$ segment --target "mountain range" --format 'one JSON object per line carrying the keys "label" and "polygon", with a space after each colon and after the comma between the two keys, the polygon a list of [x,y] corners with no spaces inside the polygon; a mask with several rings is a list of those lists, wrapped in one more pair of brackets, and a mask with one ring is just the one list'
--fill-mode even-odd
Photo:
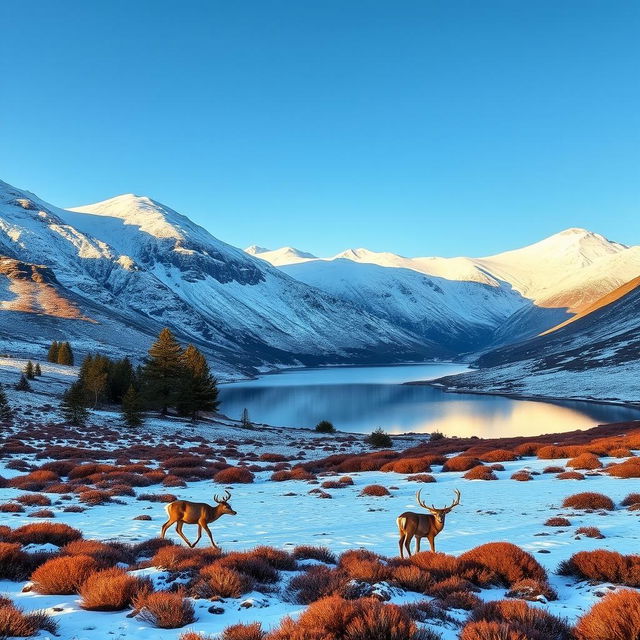
{"label": "mountain range", "polygon": [[326,259],[289,247],[272,251],[255,245],[243,251],[223,242],[185,216],[147,197],[129,194],[70,209],[56,207],[33,194],[0,182],[0,350],[38,358],[51,340],[69,339],[79,352],[99,350],[140,357],[161,327],[170,326],[181,340],[194,343],[208,354],[221,378],[230,378],[280,367],[438,359],[465,359],[487,367],[493,354],[516,353],[502,350],[528,341],[558,325],[574,320],[558,331],[558,336],[583,325],[582,316],[600,300],[640,274],[640,247],[628,247],[583,229],[569,229],[529,246],[483,258],[414,258],[353,248]]}

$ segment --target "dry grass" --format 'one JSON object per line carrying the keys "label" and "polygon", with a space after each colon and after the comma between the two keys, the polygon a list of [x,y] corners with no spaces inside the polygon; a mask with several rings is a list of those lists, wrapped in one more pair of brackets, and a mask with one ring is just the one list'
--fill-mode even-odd
{"label": "dry grass", "polygon": [[335,554],[326,547],[307,545],[299,545],[294,548],[292,554],[295,559],[300,560],[315,560],[329,564],[335,564],[337,561]]}
{"label": "dry grass", "polygon": [[43,611],[37,611],[25,613],[20,609],[15,606],[7,599],[1,597],[0,606],[0,638],[17,637],[31,637],[37,635],[40,630],[46,631],[54,635],[57,634],[58,626],[57,622],[51,617]]}
{"label": "dry grass", "polygon": [[566,497],[561,505],[566,508],[570,508],[582,510],[613,510],[615,506],[612,500],[603,494],[592,492],[583,492]]}
{"label": "dry grass", "polygon": [[279,577],[278,571],[274,567],[261,557],[252,552],[232,552],[223,557],[215,563],[216,566],[233,569],[248,576],[252,579],[260,583],[276,583]]}
{"label": "dry grass", "polygon": [[178,545],[166,544],[155,551],[151,561],[152,565],[158,568],[173,571],[186,571],[203,568],[221,557],[221,552],[218,548],[211,547],[199,549],[193,549]]}
{"label": "dry grass", "polygon": [[227,627],[222,632],[220,636],[220,640],[263,640],[267,634],[262,629],[261,624],[257,622],[254,623],[246,624],[238,624]]}
{"label": "dry grass", "polygon": [[322,598],[335,594],[340,594],[343,592],[347,579],[343,572],[337,569],[327,567],[323,565],[315,565],[307,568],[305,572],[295,576],[288,583],[286,590],[289,599],[300,604],[310,604]]}
{"label": "dry grass", "polygon": [[252,590],[253,586],[253,581],[249,576],[227,567],[221,566],[217,563],[213,563],[200,570],[198,578],[193,587],[193,591],[198,597],[207,598],[217,597],[228,598],[237,598]]}
{"label": "dry grass", "polygon": [[621,590],[607,595],[579,620],[575,628],[575,634],[576,640],[635,640],[640,637],[640,592],[628,590]]}

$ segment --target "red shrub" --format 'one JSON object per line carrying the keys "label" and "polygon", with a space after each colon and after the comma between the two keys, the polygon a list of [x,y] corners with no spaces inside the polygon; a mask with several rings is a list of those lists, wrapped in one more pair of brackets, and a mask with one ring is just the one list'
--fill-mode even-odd
{"label": "red shrub", "polygon": [[198,549],[193,549],[178,545],[168,544],[157,549],[152,559],[152,565],[158,568],[173,571],[184,571],[203,567],[220,558],[222,552],[218,549],[213,547]]}
{"label": "red shrub", "polygon": [[363,598],[356,600],[345,600],[338,596],[331,596],[312,603],[298,618],[295,622],[290,618],[285,618],[277,629],[269,635],[270,640],[332,640],[418,640],[421,636],[415,624],[407,615],[403,609],[395,605],[385,605],[372,598]]}
{"label": "red shrub", "polygon": [[141,500],[153,502],[170,503],[175,501],[179,498],[173,494],[168,493],[164,494],[141,494],[137,496],[137,500]]}
{"label": "red shrub", "polygon": [[[548,613],[544,609],[528,606],[524,600],[502,600],[489,602],[479,605],[470,615],[468,621],[460,636],[461,640],[501,640],[505,638],[509,640],[571,640],[572,634],[570,627],[561,619]],[[485,628],[473,625],[479,623],[489,623]],[[496,633],[496,627],[499,635],[491,635]]]}
{"label": "red shrub", "polygon": [[506,542],[494,542],[479,546],[463,554],[459,558],[461,563],[481,566],[489,569],[497,574],[506,586],[510,586],[524,579],[529,578],[543,582],[547,582],[547,575],[542,566],[535,560],[533,556],[513,544]]}
{"label": "red shrub", "polygon": [[561,517],[550,517],[544,524],[545,526],[558,527],[566,527],[571,526],[571,522],[567,518]]}
{"label": "red shrub", "polygon": [[454,609],[471,610],[481,605],[482,600],[472,592],[468,591],[453,591],[438,599],[438,604],[444,609]]}
{"label": "red shrub", "polygon": [[578,456],[569,460],[566,465],[575,469],[588,470],[596,469],[602,467],[602,464],[597,456],[592,453],[583,453]]}
{"label": "red shrub", "polygon": [[432,583],[430,575],[416,566],[410,565],[401,565],[393,569],[392,578],[392,582],[403,589],[420,593],[426,593],[426,591]]}
{"label": "red shrub", "polygon": [[10,600],[2,598],[0,604],[0,637],[4,638],[11,637],[29,637],[37,635],[39,630],[45,630],[57,636],[58,625],[56,621],[43,611],[37,611],[26,613],[12,604]]}
{"label": "red shrub", "polygon": [[414,475],[407,476],[406,480],[411,481],[427,483],[431,483],[436,482],[435,477],[429,474],[416,474]]}
{"label": "red shrub", "polygon": [[459,571],[459,564],[457,558],[440,552],[434,553],[423,551],[410,557],[410,563],[428,572],[434,581],[446,579],[450,577]]}
{"label": "red shrub", "polygon": [[292,554],[295,559],[300,560],[310,559],[311,560],[315,560],[329,564],[336,564],[336,556],[328,548],[320,546],[304,545],[294,547]]}
{"label": "red shrub", "polygon": [[94,558],[84,555],[64,556],[50,559],[35,570],[31,576],[34,590],[39,593],[61,595],[76,593],[80,586],[90,574],[98,568],[98,564]]}
{"label": "red shrub", "polygon": [[82,534],[80,531],[62,523],[35,523],[20,527],[12,531],[11,536],[11,541],[20,543],[24,545],[31,544],[43,544],[50,543],[60,547],[70,542],[81,538]]}
{"label": "red shrub", "polygon": [[147,623],[159,628],[171,629],[182,627],[195,621],[195,611],[190,601],[184,598],[181,592],[158,591],[150,593],[144,593],[134,598],[134,604],[139,618]]}
{"label": "red shrub", "polygon": [[562,504],[563,507],[584,510],[613,510],[615,507],[613,501],[608,497],[602,494],[593,492],[585,492],[572,495],[565,498]]}
{"label": "red shrub", "polygon": [[263,560],[277,570],[294,571],[297,567],[297,563],[294,557],[286,551],[268,546],[258,546],[250,553]]}
{"label": "red shrub", "polygon": [[225,567],[233,569],[249,576],[257,582],[266,583],[272,583],[277,581],[279,576],[277,570],[262,558],[250,552],[232,552],[223,557],[214,564],[220,567]]}
{"label": "red shrub", "polygon": [[631,505],[640,503],[640,493],[630,493],[625,497],[621,503],[622,506],[631,506]]}
{"label": "red shrub", "polygon": [[79,500],[83,503],[91,506],[95,506],[106,503],[111,502],[111,496],[110,492],[101,490],[90,490],[80,493]]}
{"label": "red shrub", "polygon": [[19,513],[24,512],[24,507],[20,504],[12,502],[7,502],[9,503],[4,503],[0,504],[0,513]]}
{"label": "red shrub", "polygon": [[511,479],[517,481],[529,481],[533,480],[533,476],[529,471],[525,470],[520,470],[511,475]]}
{"label": "red shrub", "polygon": [[339,482],[344,485],[353,485],[354,483],[353,479],[349,476],[342,476],[339,478]]}
{"label": "red shrub", "polygon": [[238,624],[230,626],[223,630],[219,640],[263,640],[266,635],[262,628],[260,623],[256,622],[255,623],[245,624]]}
{"label": "red shrub", "polygon": [[372,485],[368,485],[364,487],[359,495],[361,496],[378,497],[391,496],[390,492],[385,487],[381,485],[374,484]]}
{"label": "red shrub", "polygon": [[483,465],[479,465],[474,467],[468,471],[463,475],[463,478],[469,480],[483,480],[487,481],[492,480],[497,480],[497,476],[492,471],[491,467]]}
{"label": "red shrub", "polygon": [[539,601],[541,597],[550,600],[557,600],[557,593],[552,589],[548,583],[530,579],[524,579],[512,585],[511,589],[507,592],[506,596],[510,598],[516,598],[531,601]]}
{"label": "red shrub", "polygon": [[285,462],[291,459],[281,454],[273,453],[265,452],[267,453],[263,453],[259,456],[259,460],[265,462],[270,462],[274,463],[281,462]]}
{"label": "red shrub", "polygon": [[87,610],[106,611],[117,611],[127,608],[138,594],[151,592],[153,588],[150,580],[145,580],[132,576],[120,568],[110,568],[90,574],[81,586],[79,592],[81,598],[80,607]]}
{"label": "red shrub", "polygon": [[135,561],[135,555],[131,548],[121,543],[107,543],[96,540],[85,540],[81,539],[69,543],[60,549],[63,555],[87,555],[92,557],[99,563],[100,567],[108,567],[113,566],[119,563],[128,564],[133,564]]}
{"label": "red shrub", "polygon": [[640,586],[640,556],[636,555],[625,556],[617,552],[599,549],[600,550],[578,552],[569,559],[561,563],[558,572],[562,575],[570,575],[578,578],[600,582],[610,582],[636,588]]}
{"label": "red shrub", "polygon": [[479,455],[480,460],[484,462],[500,462],[513,461],[517,459],[518,457],[514,452],[502,449],[496,449]]}
{"label": "red shrub", "polygon": [[523,456],[534,456],[540,448],[544,446],[544,443],[532,442],[526,442],[515,447],[514,450],[518,455]]}
{"label": "red shrub", "polygon": [[548,466],[543,469],[543,473],[545,474],[552,473],[557,474],[562,473],[565,471],[564,467],[560,466]]}
{"label": "red shrub", "polygon": [[476,458],[462,455],[449,458],[447,459],[443,466],[442,471],[447,472],[458,472],[467,471],[478,465],[480,461]]}
{"label": "red shrub", "polygon": [[248,469],[241,467],[230,467],[216,473],[214,477],[214,481],[221,484],[248,483],[252,483],[254,479],[254,475]]}
{"label": "red shrub", "polygon": [[209,599],[215,596],[225,598],[237,598],[252,590],[253,586],[253,580],[247,575],[228,567],[220,566],[217,562],[205,567],[200,570],[198,579],[195,583],[193,587],[194,594],[199,597]]}
{"label": "red shrub", "polygon": [[294,469],[277,471],[271,475],[270,480],[277,482],[291,480],[312,480],[316,477],[301,467],[295,467]]}
{"label": "red shrub", "polygon": [[380,470],[384,472],[409,473],[414,473],[427,472],[431,471],[431,457],[424,457],[422,458],[402,458],[398,460],[384,464]]}
{"label": "red shrub", "polygon": [[640,458],[634,457],[617,464],[613,464],[605,469],[606,472],[611,475],[620,478],[640,478]]}
{"label": "red shrub", "polygon": [[26,580],[36,567],[51,556],[48,554],[32,554],[22,551],[20,544],[16,543],[0,542],[0,579],[16,581]]}
{"label": "red shrub", "polygon": [[353,579],[374,584],[387,579],[390,575],[390,568],[383,564],[380,556],[372,552],[365,550],[351,550],[344,552],[340,557],[338,566],[342,569]]}
{"label": "red shrub", "polygon": [[29,513],[27,517],[40,518],[54,518],[55,516],[54,512],[48,509],[39,509],[39,510]]}
{"label": "red shrub", "polygon": [[323,565],[315,565],[307,568],[305,572],[295,576],[290,581],[287,586],[287,591],[291,599],[296,602],[302,604],[309,604],[329,595],[341,593],[346,585],[347,578],[342,571],[334,568],[329,568]]}
{"label": "red shrub", "polygon": [[629,590],[621,590],[607,595],[593,606],[578,622],[575,628],[575,635],[578,640],[630,640],[640,637],[640,592]]}
{"label": "red shrub", "polygon": [[609,450],[609,454],[611,457],[622,458],[626,458],[631,457],[634,455],[630,449],[625,447],[620,447]]}
{"label": "red shrub", "polygon": [[555,478],[562,480],[584,480],[585,476],[581,473],[576,471],[566,471],[559,474]]}
{"label": "red shrub", "polygon": [[182,488],[187,486],[187,483],[181,478],[172,474],[168,474],[162,481],[163,486],[167,487],[176,488]]}
{"label": "red shrub", "polygon": [[588,526],[584,527],[579,527],[576,531],[576,535],[582,535],[586,537],[597,539],[604,539],[605,537],[597,527]]}
{"label": "red shrub", "polygon": [[15,499],[22,504],[28,506],[50,506],[51,502],[50,498],[42,494],[36,493],[31,494],[23,494],[19,496]]}

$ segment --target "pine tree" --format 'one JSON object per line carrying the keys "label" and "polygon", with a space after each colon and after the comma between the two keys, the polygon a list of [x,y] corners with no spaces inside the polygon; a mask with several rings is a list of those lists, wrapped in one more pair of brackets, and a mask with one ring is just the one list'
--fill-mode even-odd
{"label": "pine tree", "polygon": [[57,341],[53,341],[50,346],[48,351],[47,360],[48,362],[57,363],[58,361],[58,354],[60,345]]}
{"label": "pine tree", "polygon": [[85,426],[89,413],[85,405],[84,393],[80,382],[76,381],[64,392],[60,408],[63,418],[69,423],[74,426]]}
{"label": "pine tree", "polygon": [[249,415],[248,409],[244,407],[241,418],[241,422],[242,426],[248,428],[252,427],[252,424]]}
{"label": "pine tree", "polygon": [[7,425],[12,423],[13,417],[13,411],[10,406],[7,398],[6,393],[2,385],[0,383],[0,423]]}
{"label": "pine tree", "polygon": [[32,390],[30,385],[27,379],[24,374],[21,374],[20,378],[18,382],[15,387],[17,391],[30,391]]}
{"label": "pine tree", "polygon": [[197,420],[199,413],[205,411],[216,411],[219,405],[218,396],[217,381],[211,374],[208,363],[200,351],[190,343],[183,354],[183,372],[177,404],[179,413],[190,417],[193,421]]}
{"label": "pine tree", "polygon": [[166,415],[168,408],[175,405],[178,395],[183,372],[182,349],[172,333],[168,328],[163,328],[156,341],[148,351],[149,356],[144,366],[142,378],[144,396],[149,406],[160,410],[162,414]]}
{"label": "pine tree", "polygon": [[122,403],[122,409],[123,419],[126,425],[130,427],[139,427],[143,422],[143,408],[140,396],[132,384],[123,396]]}
{"label": "pine tree", "polygon": [[110,402],[121,403],[125,394],[131,386],[136,384],[136,377],[133,367],[128,357],[122,359],[111,363],[109,370],[108,385],[108,393]]}
{"label": "pine tree", "polygon": [[24,373],[27,379],[32,381],[35,377],[34,366],[31,360],[29,360],[26,365],[24,369]]}
{"label": "pine tree", "polygon": [[42,372],[40,364],[37,361],[34,368],[34,374],[36,377],[40,377],[42,374]]}
{"label": "pine tree", "polygon": [[59,347],[57,355],[57,363],[59,364],[72,366],[74,363],[74,359],[72,350],[69,342],[59,343]]}
{"label": "pine tree", "polygon": [[85,357],[81,366],[78,379],[88,402],[95,408],[105,400],[108,384],[108,379],[109,373],[112,363],[107,357],[96,354],[94,355],[90,354]]}

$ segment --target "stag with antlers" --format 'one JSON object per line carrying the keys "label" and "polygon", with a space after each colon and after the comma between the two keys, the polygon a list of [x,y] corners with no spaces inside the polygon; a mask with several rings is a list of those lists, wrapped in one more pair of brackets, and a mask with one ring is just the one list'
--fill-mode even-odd
{"label": "stag with antlers", "polygon": [[435,553],[435,537],[444,529],[446,516],[460,501],[460,491],[455,490],[456,497],[452,504],[446,507],[438,508],[432,505],[428,506],[420,498],[421,489],[416,494],[418,505],[431,513],[426,514],[407,512],[400,515],[397,520],[400,536],[399,542],[400,556],[404,558],[404,548],[411,557],[410,543],[412,539],[416,537],[415,552],[420,552],[421,539],[425,536],[429,540],[431,551]]}
{"label": "stag with antlers", "polygon": [[[168,520],[163,524],[160,537],[164,539],[167,529],[175,523],[177,532],[189,547],[195,547],[201,538],[203,528],[207,534],[213,547],[217,547],[210,530],[208,524],[216,520],[223,515],[237,515],[229,504],[230,494],[227,490],[223,497],[214,496],[214,500],[218,505],[214,507],[205,503],[198,503],[182,500],[174,501],[166,505]],[[198,536],[194,543],[190,543],[183,533],[182,528],[184,524],[198,524]]]}

